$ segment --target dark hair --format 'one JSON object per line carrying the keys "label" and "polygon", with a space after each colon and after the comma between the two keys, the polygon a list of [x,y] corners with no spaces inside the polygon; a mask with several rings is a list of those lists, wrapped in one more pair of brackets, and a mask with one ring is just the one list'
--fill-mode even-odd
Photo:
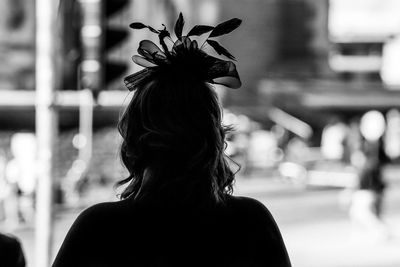
{"label": "dark hair", "polygon": [[129,184],[121,195],[122,199],[132,196],[136,197],[141,189],[145,170],[148,167],[151,171],[151,178],[157,177],[155,186],[150,189],[156,191],[157,195],[179,198],[183,196],[194,198],[207,195],[217,202],[223,202],[225,196],[232,193],[233,188],[234,174],[229,167],[228,158],[224,153],[226,145],[225,136],[230,127],[222,125],[222,110],[216,93],[212,87],[206,82],[196,79],[196,75],[186,73],[161,70],[163,71],[155,71],[137,85],[134,95],[119,122],[118,128],[123,140],[120,152],[121,160],[129,172],[129,176],[117,185]]}

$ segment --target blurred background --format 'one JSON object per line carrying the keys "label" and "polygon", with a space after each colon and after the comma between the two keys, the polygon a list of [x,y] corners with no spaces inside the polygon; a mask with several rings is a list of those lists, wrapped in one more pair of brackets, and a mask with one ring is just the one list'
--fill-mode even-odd
{"label": "blurred background", "polygon": [[[227,152],[241,167],[236,176],[235,194],[251,196],[263,202],[272,212],[282,232],[293,266],[317,267],[400,267],[400,12],[400,0],[173,0],[57,0],[56,34],[51,37],[54,44],[54,68],[50,70],[54,78],[56,124],[48,132],[54,134],[51,174],[53,193],[52,225],[51,260],[55,255],[66,233],[80,211],[92,204],[103,201],[115,201],[120,191],[113,185],[127,175],[118,158],[120,137],[116,129],[118,118],[131,97],[123,83],[123,77],[140,69],[131,61],[140,40],[149,39],[157,42],[157,36],[145,30],[132,30],[127,26],[136,20],[160,30],[163,22],[171,31],[179,12],[183,12],[186,23],[184,33],[196,24],[215,25],[234,16],[244,21],[237,31],[220,41],[237,59],[237,65],[243,84],[239,91],[216,87],[224,109],[224,123],[233,125],[236,131],[228,136]],[[38,88],[36,79],[38,46],[36,25],[40,19],[34,0],[1,0],[0,8],[0,231],[17,236],[22,243],[28,266],[35,266],[35,228],[37,189],[39,182],[37,154],[41,147],[37,145],[38,117],[36,112]]]}

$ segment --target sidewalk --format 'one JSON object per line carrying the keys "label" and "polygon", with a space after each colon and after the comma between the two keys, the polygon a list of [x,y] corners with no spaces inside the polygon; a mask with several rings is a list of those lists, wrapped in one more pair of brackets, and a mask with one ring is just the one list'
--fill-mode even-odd
{"label": "sidewalk", "polygon": [[280,230],[284,233],[284,237],[292,262],[293,266],[300,267],[400,267],[400,215],[386,217],[386,221],[392,231],[391,239],[384,239],[372,238],[365,233],[352,227],[349,221],[340,221],[320,223],[287,227],[283,226]]}

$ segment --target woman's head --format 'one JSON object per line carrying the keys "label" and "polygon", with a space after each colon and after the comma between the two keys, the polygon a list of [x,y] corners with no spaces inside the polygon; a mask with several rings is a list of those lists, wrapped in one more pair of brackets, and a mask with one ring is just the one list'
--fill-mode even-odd
{"label": "woman's head", "polygon": [[[122,198],[137,194],[143,185],[144,170],[149,170],[155,180],[153,189],[167,194],[174,193],[200,194],[209,193],[218,201],[223,199],[224,193],[231,192],[234,175],[229,167],[224,154],[225,144],[225,134],[228,129],[222,125],[222,111],[216,93],[210,85],[191,76],[161,70],[153,73],[138,84],[134,95],[119,123],[119,131],[123,138],[121,149],[121,159],[130,173],[129,177],[120,183],[131,183],[122,194]],[[187,192],[174,192],[179,190]]]}
{"label": "woman's head", "polygon": [[[235,89],[242,85],[234,62],[213,57],[201,49],[206,45],[210,46],[219,54],[234,59],[232,55],[216,41],[209,39],[226,34],[239,27],[241,20],[233,18],[214,27],[201,25],[193,27],[186,36],[182,35],[184,20],[180,13],[174,29],[177,40],[171,45],[171,35],[166,29],[158,30],[139,22],[132,23],[130,27],[134,29],[146,28],[158,35],[162,50],[150,40],[144,40],[139,43],[138,54],[132,57],[134,62],[146,68],[142,71],[132,74],[125,78],[127,89],[136,91],[119,123],[119,130],[123,138],[121,149],[121,159],[131,175],[118,184],[130,183],[122,194],[122,198],[147,194],[152,194],[180,199],[183,197],[195,199],[199,196],[210,196],[217,201],[222,200],[227,192],[231,192],[234,175],[230,169],[224,154],[226,129],[222,124],[222,111],[215,92],[208,83],[221,84]],[[199,47],[196,40],[191,40],[190,36],[198,36],[209,33],[203,44]]]}

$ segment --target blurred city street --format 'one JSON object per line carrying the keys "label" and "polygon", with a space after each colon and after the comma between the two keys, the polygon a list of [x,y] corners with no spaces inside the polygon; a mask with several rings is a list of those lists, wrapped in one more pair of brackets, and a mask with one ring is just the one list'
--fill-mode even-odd
{"label": "blurred city street", "polygon": [[[294,267],[400,267],[400,180],[391,180],[391,185],[385,200],[384,220],[391,229],[391,239],[380,239],[372,238],[360,229],[356,229],[349,220],[346,208],[340,204],[341,189],[315,187],[306,189],[284,182],[279,179],[257,175],[249,178],[238,177],[235,188],[235,195],[254,197],[267,206],[275,218],[280,228]],[[54,254],[58,250],[67,231],[83,207],[79,208],[62,209],[56,214],[55,231]],[[34,251],[33,228],[21,228],[14,232],[22,241],[28,262],[33,263]],[[115,194],[109,186],[105,188],[94,188],[86,195],[82,205],[86,206],[98,201],[113,200]],[[395,173],[390,174],[395,178]],[[31,263],[29,267],[35,267]]]}
{"label": "blurred city street", "polygon": [[[241,86],[240,90],[231,90],[219,83],[212,84],[222,108],[222,120],[219,125],[233,129],[224,133],[226,159],[233,172],[237,171],[234,195],[251,197],[259,200],[271,211],[281,231],[294,267],[400,267],[400,0],[394,0],[146,0],[55,0],[0,0],[0,166],[0,232],[15,235],[22,243],[28,267],[48,267],[56,255],[68,230],[82,210],[96,203],[115,200],[122,191],[113,185],[130,174],[138,178],[121,157],[124,151],[123,141],[135,144],[124,134],[121,119],[139,90],[127,85],[126,78],[143,69],[131,62],[136,51],[142,56],[142,39],[161,44],[161,54],[170,55],[169,47],[162,45],[164,38],[195,41],[193,49],[225,61],[232,58],[228,50],[234,55]],[[222,29],[228,18],[236,18],[232,30],[240,25],[236,33],[229,37],[211,34]],[[203,40],[195,31],[198,24],[209,36]],[[189,111],[175,114],[196,115],[196,111],[191,104]],[[182,121],[202,122],[201,118]],[[200,80],[208,84],[214,79]],[[163,98],[159,103],[170,103]],[[53,254],[47,253],[53,245]]]}

